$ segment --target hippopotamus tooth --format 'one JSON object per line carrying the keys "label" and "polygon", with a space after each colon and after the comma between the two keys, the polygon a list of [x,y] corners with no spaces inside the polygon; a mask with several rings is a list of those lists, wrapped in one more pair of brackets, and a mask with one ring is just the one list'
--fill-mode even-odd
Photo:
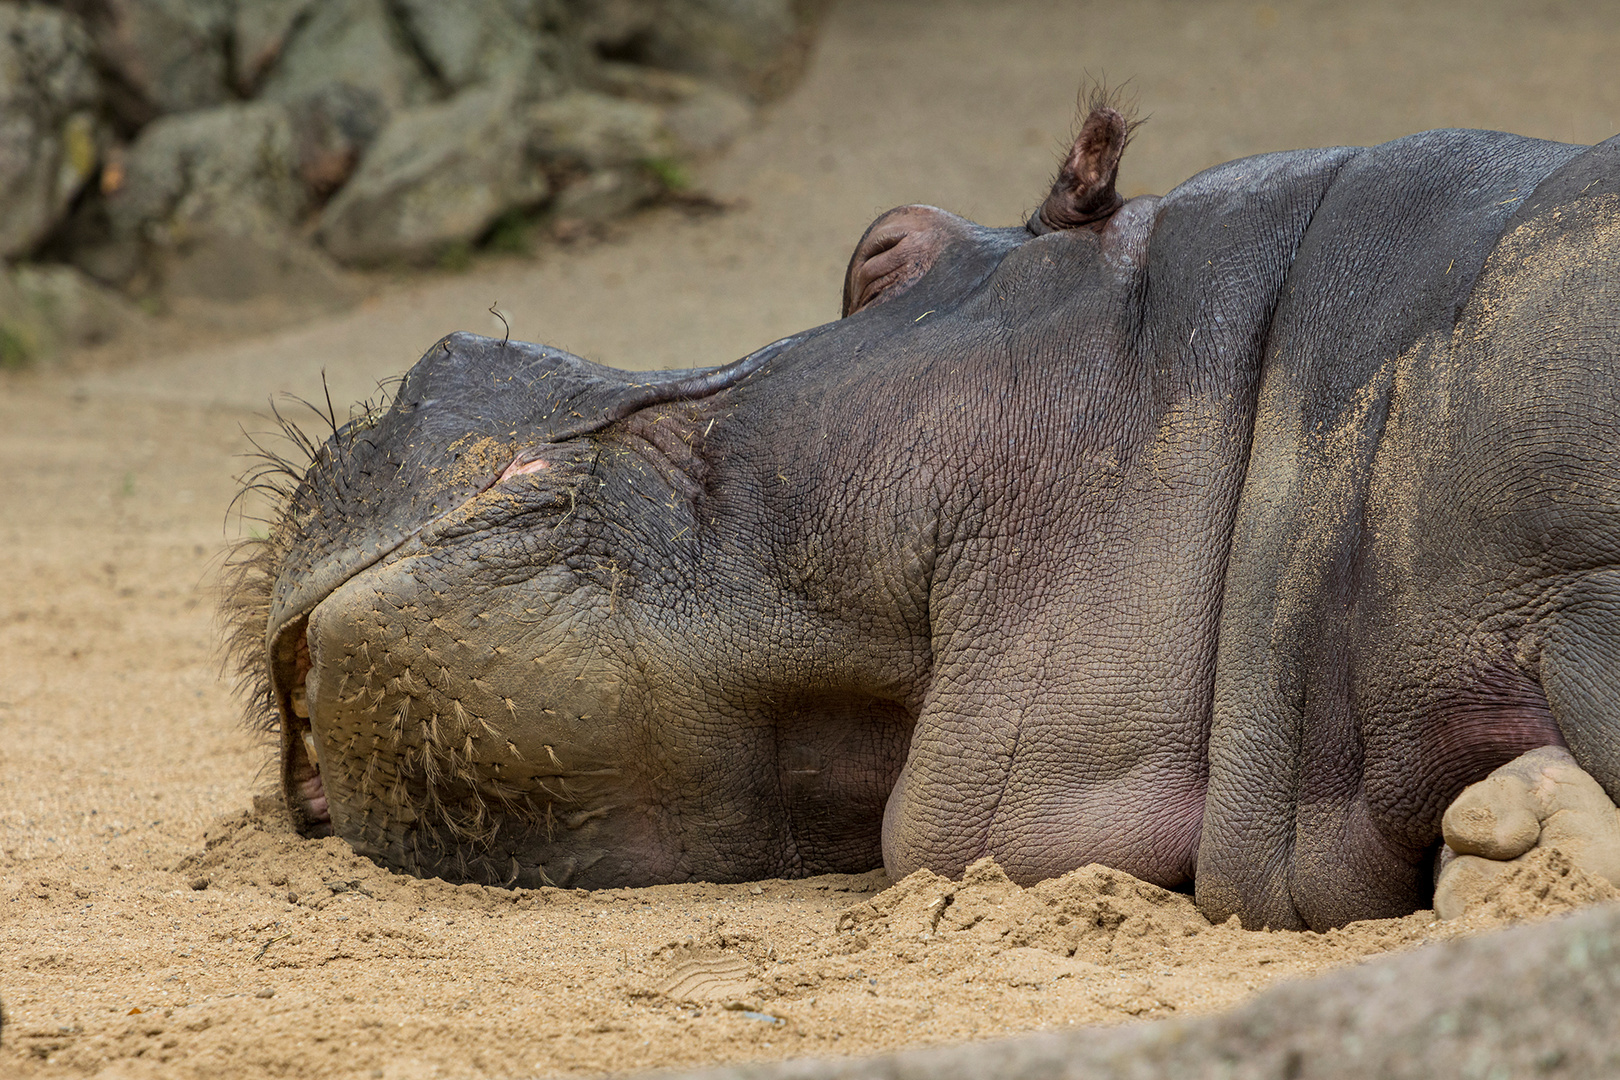
{"label": "hippopotamus tooth", "polygon": [[[1096,863],[1193,893],[1210,919],[1319,929],[1429,904],[1440,864],[1445,905],[1491,876],[1480,862],[1554,842],[1614,866],[1620,745],[1620,139],[1585,148],[1484,131],[1432,131],[1380,145],[1271,153],[1207,169],[1162,197],[1120,198],[1114,182],[1133,125],[1100,100],[1028,223],[989,229],[928,205],[890,210],[860,238],[844,279],[842,317],[721,367],[646,373],[612,370],[546,346],[455,333],[432,345],[385,406],[333,431],[287,496],[278,526],[240,562],[235,643],[281,743],[283,788],[301,830],[334,833],[386,866],[496,884],[612,886],[921,867],[952,875],[988,855],[1018,883]],[[1580,843],[1555,828],[1539,776],[1584,777]]]}

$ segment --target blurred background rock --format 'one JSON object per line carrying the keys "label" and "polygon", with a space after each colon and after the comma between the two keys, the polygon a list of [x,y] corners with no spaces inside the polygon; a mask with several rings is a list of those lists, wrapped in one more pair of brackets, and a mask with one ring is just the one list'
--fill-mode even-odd
{"label": "blurred background rock", "polygon": [[[319,394],[324,371],[335,397],[363,398],[450,328],[511,334],[633,369],[718,363],[835,315],[849,250],[876,213],[923,200],[992,226],[1022,222],[1046,187],[1072,132],[1077,89],[1089,74],[1121,86],[1146,119],[1120,173],[1124,195],[1167,191],[1205,167],[1253,154],[1309,146],[1371,144],[1434,127],[1479,127],[1586,144],[1620,132],[1620,27],[1612,0],[856,0],[834,5],[754,0],[71,0],[0,6],[0,258],[30,271],[0,277],[0,359],[66,348],[64,371],[96,369],[107,388],[258,406],[272,390]],[[608,237],[564,248],[550,237]]]}
{"label": "blurred background rock", "polygon": [[690,164],[724,148],[751,120],[758,105],[782,93],[801,73],[824,0],[40,0],[0,3],[0,362],[15,367],[130,331],[152,313],[188,300],[240,305],[267,297],[328,311],[352,304],[365,289],[347,269],[461,263],[479,246],[523,248],[537,230],[575,237],[680,188]]}

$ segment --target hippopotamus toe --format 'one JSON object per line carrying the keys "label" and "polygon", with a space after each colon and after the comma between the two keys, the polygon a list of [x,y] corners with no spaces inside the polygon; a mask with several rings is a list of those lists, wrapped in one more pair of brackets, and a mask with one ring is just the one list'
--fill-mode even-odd
{"label": "hippopotamus toe", "polygon": [[1446,849],[1435,889],[1434,906],[1441,918],[1457,918],[1486,896],[1501,877],[1539,849],[1557,848],[1579,869],[1620,886],[1620,811],[1595,779],[1577,765],[1569,752],[1561,747],[1543,747],[1517,757],[1481,781],[1466,788],[1447,810],[1442,823]]}

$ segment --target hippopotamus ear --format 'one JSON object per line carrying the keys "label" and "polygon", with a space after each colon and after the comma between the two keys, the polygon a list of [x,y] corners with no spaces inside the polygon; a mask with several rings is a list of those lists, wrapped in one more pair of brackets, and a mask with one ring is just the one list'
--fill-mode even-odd
{"label": "hippopotamus ear", "polygon": [[1124,201],[1114,188],[1122,154],[1136,125],[1110,104],[1098,102],[1091,109],[1044,203],[1028,223],[1029,230],[1036,234],[1086,227],[1099,231]]}

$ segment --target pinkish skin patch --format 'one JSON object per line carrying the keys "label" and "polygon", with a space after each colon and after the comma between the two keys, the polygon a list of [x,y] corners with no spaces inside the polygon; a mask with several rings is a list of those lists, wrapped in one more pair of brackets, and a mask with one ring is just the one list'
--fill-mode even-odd
{"label": "pinkish skin patch", "polygon": [[328,821],[330,817],[327,797],[324,792],[324,785],[321,777],[318,772],[313,776],[299,784],[299,793],[303,801],[308,815],[314,821]]}
{"label": "pinkish skin patch", "polygon": [[496,483],[501,483],[512,477],[536,472],[551,468],[550,463],[538,457],[525,461],[520,455],[499,476]]}

